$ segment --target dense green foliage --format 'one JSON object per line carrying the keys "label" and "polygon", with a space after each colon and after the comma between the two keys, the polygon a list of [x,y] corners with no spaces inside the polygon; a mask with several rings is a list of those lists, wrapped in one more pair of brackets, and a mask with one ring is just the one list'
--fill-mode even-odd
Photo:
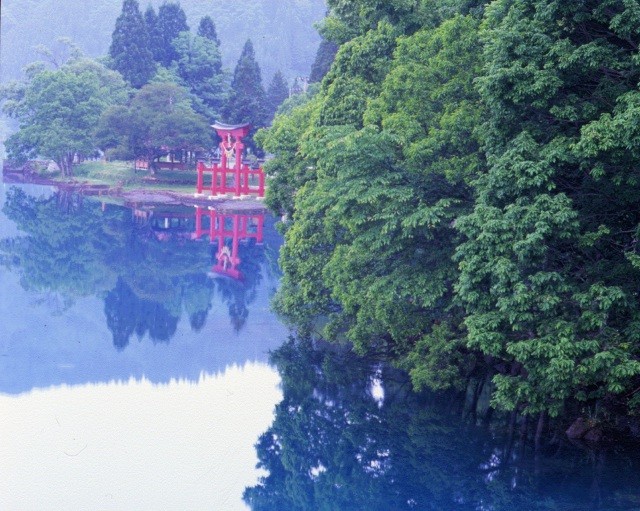
{"label": "dense green foliage", "polygon": [[220,46],[220,41],[218,37],[216,28],[214,23],[210,16],[206,16],[201,19],[199,24],[198,29],[197,35],[204,37],[212,41],[217,45]]}
{"label": "dense green foliage", "polygon": [[[496,377],[496,402],[510,409],[524,403],[526,411],[549,410],[556,414],[566,399],[574,396],[582,400],[606,398],[624,406],[638,386],[640,337],[639,268],[634,266],[640,217],[636,205],[640,196],[633,127],[628,121],[636,100],[640,68],[636,55],[640,37],[640,13],[635,3],[608,0],[603,2],[494,2],[487,11],[485,30],[485,67],[478,84],[489,113],[489,122],[484,127],[490,172],[477,182],[477,201],[473,212],[459,223],[460,232],[468,239],[458,249],[461,273],[457,291],[467,310],[468,345],[509,363],[504,373]],[[617,130],[626,130],[626,142]]]}
{"label": "dense green foliage", "polygon": [[267,89],[266,92],[265,106],[268,120],[271,122],[278,108],[289,96],[289,88],[283,74],[279,70],[274,76]]}
{"label": "dense green foliage", "polygon": [[222,71],[221,57],[218,45],[210,39],[199,35],[194,36],[187,32],[182,32],[172,43],[177,55],[176,70],[181,81],[190,91],[196,99],[195,108],[210,120],[217,118],[228,96],[228,83],[226,75]]}
{"label": "dense green foliage", "polygon": [[231,84],[231,91],[222,112],[223,121],[229,123],[250,123],[253,127],[251,134],[257,129],[267,125],[267,115],[266,94],[263,86],[260,68],[255,59],[255,53],[251,40],[247,40],[240,57],[235,67]]}
{"label": "dense green foliage", "polygon": [[114,156],[125,159],[136,157],[145,157],[149,162],[166,155],[168,151],[187,150],[198,150],[213,146],[212,134],[206,119],[193,110],[188,91],[172,83],[151,83],[140,89],[127,105],[115,105],[105,112],[98,125],[97,136],[101,147],[106,150],[112,150]]}
{"label": "dense green foliage", "polygon": [[337,52],[338,47],[334,42],[323,39],[320,44],[313,63],[311,67],[311,71],[309,76],[309,80],[311,83],[320,82],[329,70]]}
{"label": "dense green foliage", "polygon": [[173,45],[173,41],[183,32],[188,32],[189,28],[187,24],[186,15],[178,3],[163,3],[158,10],[158,14],[157,23],[155,27],[156,34],[155,35],[161,43],[157,56],[159,63],[166,67],[178,59],[178,54]]}
{"label": "dense green foliage", "polygon": [[255,59],[255,53],[251,40],[247,40],[234,70],[231,86],[232,91],[225,106],[223,114],[227,122],[236,123],[250,122],[257,127],[265,127],[265,95],[260,68]]}
{"label": "dense green foliage", "polygon": [[109,51],[113,69],[121,73],[126,81],[134,87],[140,87],[148,82],[155,72],[154,56],[151,50],[151,44],[148,26],[140,12],[137,0],[124,0],[122,11],[116,22]]}
{"label": "dense green foliage", "polygon": [[8,138],[6,144],[10,158],[20,162],[43,154],[54,159],[65,176],[71,176],[74,158],[93,155],[96,147],[93,136],[94,128],[103,113],[109,106],[126,101],[128,88],[118,73],[109,70],[97,62],[76,56],[56,70],[47,70],[42,66],[32,66],[27,82],[20,83],[14,82],[0,90],[0,96],[6,100],[3,106],[3,111],[20,122],[20,129]]}
{"label": "dense green foliage", "polygon": [[619,0],[570,2],[503,0],[490,2],[455,0],[386,2],[330,0],[330,12],[320,31],[340,48],[323,82],[292,109],[285,109],[258,138],[267,151],[276,155],[266,168],[272,176],[268,205],[289,217],[281,260],[285,279],[275,302],[278,310],[304,329],[321,328],[324,338],[349,341],[361,352],[384,352],[410,373],[415,387],[455,388],[474,375],[493,374],[493,405],[518,412],[559,414],[570,404],[619,413],[636,413],[640,408],[640,282],[638,141],[634,119],[638,112],[640,12],[634,2]]}

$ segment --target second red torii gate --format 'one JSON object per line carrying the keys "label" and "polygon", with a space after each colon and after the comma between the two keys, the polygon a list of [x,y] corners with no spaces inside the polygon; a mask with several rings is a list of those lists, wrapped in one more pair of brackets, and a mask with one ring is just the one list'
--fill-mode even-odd
{"label": "second red torii gate", "polygon": [[[233,125],[216,122],[212,126],[222,140],[219,145],[221,156],[220,163],[213,163],[212,167],[208,167],[202,162],[197,163],[197,174],[196,195],[202,195],[205,186],[204,181],[204,173],[211,173],[211,179],[210,192],[212,196],[221,194],[232,193],[237,197],[254,193],[259,197],[264,197],[265,187],[265,177],[262,167],[254,169],[242,162],[242,154],[245,147],[241,140],[247,136],[251,128],[249,123]],[[228,179],[232,175],[233,183],[228,185]]]}

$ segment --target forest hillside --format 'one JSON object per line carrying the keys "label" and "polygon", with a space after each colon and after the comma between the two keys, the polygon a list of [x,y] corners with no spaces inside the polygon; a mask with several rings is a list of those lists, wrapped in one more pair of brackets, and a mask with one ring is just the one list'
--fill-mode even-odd
{"label": "forest hillside", "polygon": [[[320,40],[319,36],[312,27],[315,22],[323,18],[326,8],[323,0],[246,0],[242,2],[214,2],[202,0],[183,0],[179,3],[187,16],[189,27],[196,27],[201,17],[210,16],[215,22],[220,40],[224,66],[230,68],[236,63],[246,39],[251,38],[254,44],[257,58],[267,81],[279,68],[287,78],[308,75]],[[20,78],[21,68],[38,58],[34,49],[37,45],[54,46],[58,37],[69,37],[90,56],[95,57],[107,54],[115,21],[121,10],[121,2],[109,0],[96,0],[89,2],[78,0],[2,0],[1,17],[0,81],[5,82],[12,79]],[[150,4],[157,9],[162,2],[155,0],[150,2],[139,2],[143,11]]]}

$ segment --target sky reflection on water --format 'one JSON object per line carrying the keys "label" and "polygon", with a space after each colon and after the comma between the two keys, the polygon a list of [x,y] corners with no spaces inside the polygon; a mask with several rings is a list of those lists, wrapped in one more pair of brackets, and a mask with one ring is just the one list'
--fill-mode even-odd
{"label": "sky reflection on water", "polygon": [[196,382],[181,380],[158,385],[147,380],[73,386],[64,385],[31,392],[18,397],[2,395],[0,401],[3,418],[0,424],[0,437],[4,438],[0,463],[0,505],[3,509],[38,510],[50,509],[65,510],[98,509],[102,510],[169,509],[193,510],[208,509],[246,509],[240,498],[245,487],[254,483],[260,472],[253,468],[257,460],[254,443],[271,422],[273,407],[281,398],[278,374],[266,364],[249,362],[241,366],[231,366],[216,376],[201,376]]}
{"label": "sky reflection on water", "polygon": [[[247,509],[242,500],[243,489],[257,481],[255,442],[272,421],[274,408],[281,398],[278,372],[268,364],[268,352],[285,341],[288,331],[269,310],[269,299],[277,284],[277,275],[266,252],[277,252],[280,240],[268,221],[263,245],[240,239],[241,279],[212,274],[218,247],[154,226],[167,224],[159,207],[150,216],[163,222],[142,221],[128,209],[63,195],[38,187],[20,187],[27,195],[3,185],[0,201],[0,353],[0,509],[16,510],[143,509]],[[182,208],[181,214],[193,212],[193,208]]]}

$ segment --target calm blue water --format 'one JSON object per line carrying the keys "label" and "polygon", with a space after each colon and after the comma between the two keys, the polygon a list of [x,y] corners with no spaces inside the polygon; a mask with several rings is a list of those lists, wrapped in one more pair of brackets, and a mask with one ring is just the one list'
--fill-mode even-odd
{"label": "calm blue water", "polygon": [[334,510],[626,510],[640,510],[640,458],[632,446],[605,445],[597,449],[568,442],[561,434],[539,454],[506,427],[508,418],[495,415],[491,421],[472,423],[459,396],[415,396],[403,375],[340,350],[289,339],[289,332],[269,310],[269,300],[278,284],[277,254],[281,241],[270,218],[255,213],[219,212],[148,204],[125,208],[37,187],[2,187],[0,202],[0,509],[14,510]]}
{"label": "calm blue water", "polygon": [[[269,218],[265,219],[262,243],[256,243],[256,216],[245,225],[252,236],[238,240],[236,261],[218,260],[219,247],[204,236],[194,240],[195,209],[146,205],[133,210],[34,187],[3,187],[0,197],[0,476],[0,510],[246,509],[241,492],[264,472],[255,468],[258,460],[254,444],[273,419],[274,408],[281,398],[278,373],[268,362],[268,351],[279,347],[289,332],[269,311],[269,300],[279,281],[275,261],[280,242]],[[222,218],[220,227],[232,232],[233,215]],[[233,236],[223,240],[232,256]],[[210,212],[206,211],[203,226],[209,228]]]}

